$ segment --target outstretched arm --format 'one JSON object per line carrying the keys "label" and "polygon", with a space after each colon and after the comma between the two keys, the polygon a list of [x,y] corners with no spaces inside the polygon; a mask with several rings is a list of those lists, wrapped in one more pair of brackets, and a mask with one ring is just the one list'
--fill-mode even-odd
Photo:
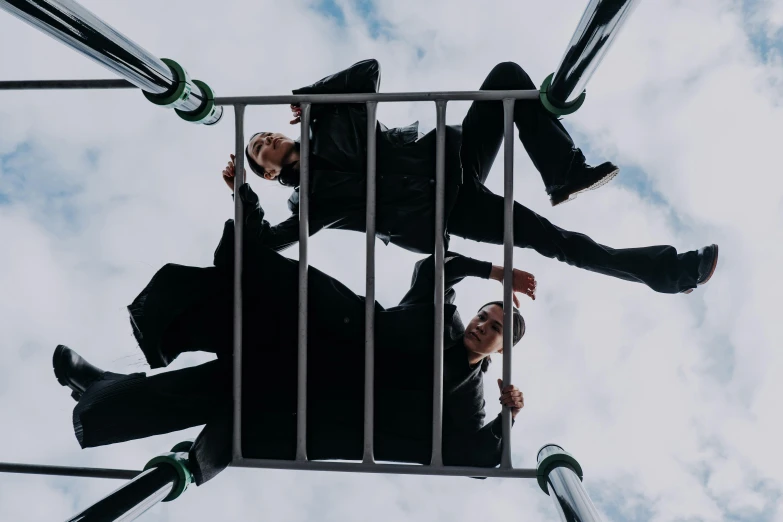
{"label": "outstretched arm", "polygon": [[[468,276],[478,277],[486,279],[491,276],[492,264],[488,262],[478,260],[452,252],[446,252],[444,256],[444,287],[446,298],[446,303],[453,303],[455,296],[453,286]],[[434,293],[435,265],[434,254],[422,260],[418,261],[415,265],[410,288],[401,301],[399,305],[430,304],[434,302]]]}
{"label": "outstretched arm", "polygon": [[[455,293],[453,287],[463,279],[469,276],[495,280],[503,283],[503,267],[468,257],[452,252],[446,252],[444,256],[444,288],[446,296],[446,303],[454,303]],[[415,266],[410,288],[400,303],[402,305],[432,303],[434,299],[434,254],[417,262]],[[523,293],[535,300],[536,281],[533,275],[525,271],[513,269],[513,292]],[[513,296],[515,304],[519,307],[519,301],[515,293]]]}

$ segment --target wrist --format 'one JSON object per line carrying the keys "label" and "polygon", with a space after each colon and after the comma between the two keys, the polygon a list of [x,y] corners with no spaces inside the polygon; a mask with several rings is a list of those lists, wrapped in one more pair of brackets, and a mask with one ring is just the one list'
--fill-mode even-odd
{"label": "wrist", "polygon": [[503,267],[495,265],[493,265],[490,272],[490,279],[492,279],[502,283],[503,279]]}

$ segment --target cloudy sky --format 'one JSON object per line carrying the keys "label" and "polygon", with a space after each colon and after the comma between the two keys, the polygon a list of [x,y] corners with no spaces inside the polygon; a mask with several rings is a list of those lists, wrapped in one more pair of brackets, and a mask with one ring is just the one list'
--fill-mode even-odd
{"label": "cloudy sky", "polygon": [[[783,216],[780,138],[783,134],[783,0],[650,0],[641,2],[590,83],[585,107],[564,121],[593,164],[612,159],[623,171],[610,185],[552,209],[537,174],[519,143],[515,145],[515,198],[564,228],[581,231],[614,248],[669,243],[684,252],[716,241],[722,249],[717,274],[709,284],[688,295],[659,295],[643,286],[587,273],[522,249],[515,252],[515,267],[533,272],[539,280],[538,300],[522,303],[529,331],[514,353],[514,381],[527,398],[512,435],[514,466],[534,467],[537,448],[556,441],[580,459],[588,492],[607,521],[782,521],[783,453],[779,400],[783,391],[783,336],[779,327]],[[137,90],[107,92],[3,92],[0,101],[0,401],[0,461],[135,468],[179,441],[196,436],[198,429],[102,448],[80,451],[70,424],[73,401],[52,375],[50,354],[57,343],[69,344],[97,365],[116,372],[145,371],[124,309],[163,263],[209,266],[224,220],[232,216],[232,200],[219,175],[233,146],[233,115],[211,128],[190,125],[148,103]],[[382,91],[475,90],[495,63],[515,60],[538,82],[555,69],[587,1],[346,0],[222,1],[219,8],[188,1],[83,1],[84,5],[157,56],[174,58],[221,95],[283,94],[368,57],[382,64]],[[165,522],[201,520],[378,521],[558,520],[550,499],[530,480],[386,476],[230,469],[215,480],[147,513],[145,520]],[[4,12],[0,14],[1,79],[112,78],[111,73]],[[111,480],[0,475],[0,520],[63,520],[119,486]],[[363,235],[326,230],[311,239],[310,261],[364,293]],[[403,295],[416,255],[378,243],[378,300],[389,307]],[[419,120],[424,131],[434,127],[434,104],[381,104],[377,116],[390,127]],[[297,135],[285,106],[247,110],[247,132],[275,130]],[[496,283],[469,280],[456,290],[465,315],[502,291]],[[271,222],[286,218],[287,189],[252,180]],[[500,264],[503,249],[455,239],[452,249]],[[500,375],[500,363],[487,374],[488,416],[498,412],[494,379]],[[447,122],[459,124],[469,104],[451,102]],[[501,192],[502,159],[489,178],[489,188]],[[209,359],[195,355],[177,360],[176,369]]]}

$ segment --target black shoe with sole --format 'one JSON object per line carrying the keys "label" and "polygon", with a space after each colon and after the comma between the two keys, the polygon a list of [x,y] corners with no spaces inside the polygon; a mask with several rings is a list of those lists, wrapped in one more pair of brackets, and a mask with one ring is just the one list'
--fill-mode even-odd
{"label": "black shoe with sole", "polygon": [[55,350],[53,356],[53,365],[55,376],[61,385],[69,387],[72,391],[71,396],[78,401],[89,386],[102,377],[105,372],[98,368],[88,362],[77,353],[64,345],[58,345]]}
{"label": "black shoe with sole", "polygon": [[[697,285],[703,285],[707,283],[715,272],[718,260],[718,244],[712,244],[698,250],[699,261],[698,272]],[[681,291],[681,293],[688,294],[692,292],[694,288],[691,288]]]}
{"label": "black shoe with sole", "polygon": [[569,178],[575,180],[550,192],[550,200],[553,207],[567,201],[574,199],[580,193],[598,188],[607,183],[619,173],[619,168],[610,162],[606,162],[594,167],[584,164],[569,173]]}

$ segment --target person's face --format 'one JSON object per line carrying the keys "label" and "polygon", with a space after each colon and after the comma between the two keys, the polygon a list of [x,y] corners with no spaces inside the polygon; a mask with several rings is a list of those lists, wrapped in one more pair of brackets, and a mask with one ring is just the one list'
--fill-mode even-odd
{"label": "person's face", "polygon": [[292,154],[295,150],[295,141],[280,133],[263,132],[253,137],[250,142],[248,147],[250,156],[265,170],[264,178],[270,180],[275,179],[280,173],[283,166],[288,163]]}
{"label": "person's face", "polygon": [[503,309],[496,305],[490,305],[481,309],[471,320],[466,328],[464,338],[464,344],[468,350],[478,355],[487,356],[496,353],[502,353],[503,339]]}

